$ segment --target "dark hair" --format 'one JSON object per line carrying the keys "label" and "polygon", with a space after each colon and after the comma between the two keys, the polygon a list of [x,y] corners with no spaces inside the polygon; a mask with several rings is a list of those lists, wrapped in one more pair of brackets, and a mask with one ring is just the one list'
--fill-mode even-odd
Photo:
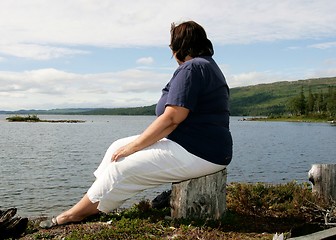
{"label": "dark hair", "polygon": [[170,47],[175,54],[176,52],[176,58],[181,61],[184,61],[185,57],[188,55],[192,57],[205,56],[212,56],[214,53],[213,47],[211,41],[207,37],[206,33],[203,27],[193,21],[189,21],[176,25],[173,22],[171,25],[171,40]]}

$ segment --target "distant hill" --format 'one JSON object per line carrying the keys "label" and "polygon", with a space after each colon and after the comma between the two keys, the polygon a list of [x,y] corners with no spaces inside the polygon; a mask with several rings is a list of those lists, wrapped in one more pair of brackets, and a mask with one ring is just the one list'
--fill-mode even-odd
{"label": "distant hill", "polygon": [[30,114],[31,115],[44,114],[57,115],[57,114],[64,115],[82,114],[84,112],[90,111],[96,109],[94,108],[68,108],[64,109],[60,109],[42,110],[38,110],[34,109],[26,110],[8,111],[0,111],[0,114],[11,114],[26,115]]}
{"label": "distant hill", "polygon": [[292,98],[297,96],[301,93],[302,89],[307,96],[310,89],[313,94],[316,93],[327,93],[330,86],[336,87],[336,76],[331,78],[321,78],[304,80],[279,82],[267,84],[262,84],[244,87],[231,88],[230,110],[232,116],[266,116],[270,114],[282,114],[287,112],[287,105]]}
{"label": "distant hill", "polygon": [[72,108],[62,109],[40,110],[29,110],[7,111],[0,111],[0,114],[25,115],[34,115],[32,114],[39,115],[94,115],[155,115],[155,109],[156,105],[154,104],[155,105],[141,107],[119,108]]}
{"label": "distant hill", "polygon": [[[299,95],[303,89],[306,95],[310,89],[312,93],[326,93],[330,86],[336,87],[336,77],[330,78],[322,78],[292,81],[286,81],[267,84],[262,84],[250,86],[233,88],[231,89],[230,110],[232,116],[266,116],[272,114],[281,114],[286,113],[289,101],[294,97]],[[64,114],[93,115],[155,115],[155,104],[150,106],[126,108],[75,108],[63,109],[41,110],[30,110],[8,111],[0,111],[0,114],[59,114],[66,115]]]}
{"label": "distant hill", "polygon": [[141,107],[123,108],[99,108],[82,112],[83,115],[155,115],[155,110],[156,104],[153,104],[155,105]]}

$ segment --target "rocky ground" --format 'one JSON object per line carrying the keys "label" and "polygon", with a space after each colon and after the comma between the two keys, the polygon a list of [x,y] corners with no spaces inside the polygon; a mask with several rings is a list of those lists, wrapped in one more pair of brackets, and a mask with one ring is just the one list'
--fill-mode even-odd
{"label": "rocky ground", "polygon": [[286,237],[290,236],[295,237],[326,229],[325,220],[326,213],[329,212],[329,221],[335,220],[335,206],[331,206],[312,194],[309,185],[293,183],[279,185],[255,184],[247,184],[235,183],[227,186],[227,213],[221,221],[187,220],[173,220],[169,217],[170,210],[168,206],[160,209],[153,208],[149,201],[143,201],[131,208],[118,211],[107,215],[101,214],[93,217],[81,223],[60,226],[50,229],[41,229],[38,225],[42,219],[29,219],[28,226],[21,235],[20,239],[65,239],[69,240],[80,239],[203,239],[273,239],[274,233],[284,233]]}

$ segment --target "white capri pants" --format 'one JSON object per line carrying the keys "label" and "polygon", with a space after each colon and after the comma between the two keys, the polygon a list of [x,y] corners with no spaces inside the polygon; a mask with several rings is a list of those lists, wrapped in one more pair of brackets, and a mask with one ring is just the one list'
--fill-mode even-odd
{"label": "white capri pants", "polygon": [[138,135],[126,138],[120,139],[111,144],[106,153],[100,165],[94,173],[96,180],[87,192],[88,197],[92,203],[99,202],[98,206],[98,210],[107,213],[119,207],[127,200],[143,190],[151,188],[167,183],[177,182],[210,174],[224,169],[226,166],[212,163],[196,156],[190,153],[178,144],[170,140],[165,138],[144,149],[124,158],[119,159],[117,162],[112,162],[111,158],[114,151],[134,140]]}

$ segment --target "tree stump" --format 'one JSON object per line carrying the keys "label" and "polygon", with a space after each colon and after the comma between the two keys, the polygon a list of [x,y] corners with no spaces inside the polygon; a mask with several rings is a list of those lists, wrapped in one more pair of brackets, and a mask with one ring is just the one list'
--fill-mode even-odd
{"label": "tree stump", "polygon": [[171,201],[170,199],[171,211],[171,217],[174,218],[201,219],[208,219],[217,220],[224,216],[226,209],[226,188],[227,170],[225,169],[213,174],[172,184]]}
{"label": "tree stump", "polygon": [[308,174],[309,178],[309,181],[311,181],[313,185],[312,191],[318,194],[327,201],[330,202],[331,200],[336,201],[336,164],[313,164]]}

